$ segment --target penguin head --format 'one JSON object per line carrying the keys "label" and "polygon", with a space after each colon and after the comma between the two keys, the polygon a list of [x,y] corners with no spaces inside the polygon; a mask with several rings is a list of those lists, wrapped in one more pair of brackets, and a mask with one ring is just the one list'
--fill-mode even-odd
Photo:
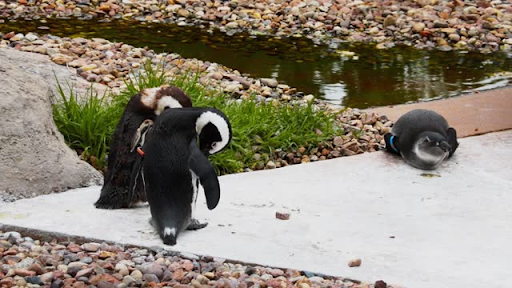
{"label": "penguin head", "polygon": [[232,136],[231,126],[228,119],[220,110],[214,109],[210,109],[200,114],[196,121],[196,131],[199,137],[199,149],[205,154],[214,154],[219,152],[225,148],[230,141]]}
{"label": "penguin head", "polygon": [[446,140],[444,136],[436,132],[432,132],[428,131],[421,134],[417,141],[416,141],[414,149],[417,155],[422,161],[436,165],[442,162],[449,154],[451,150],[451,146]]}
{"label": "penguin head", "polygon": [[160,87],[142,89],[140,93],[141,95],[141,103],[146,107],[153,110],[156,115],[160,115],[164,110],[170,108],[174,108],[191,107],[192,103],[191,98],[183,92],[180,88],[172,86],[164,85]]}

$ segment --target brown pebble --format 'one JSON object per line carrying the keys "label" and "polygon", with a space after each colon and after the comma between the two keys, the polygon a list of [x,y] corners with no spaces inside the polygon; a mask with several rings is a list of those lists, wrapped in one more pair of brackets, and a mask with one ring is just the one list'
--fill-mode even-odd
{"label": "brown pebble", "polygon": [[28,270],[33,271],[38,275],[44,274],[45,272],[41,266],[37,263],[35,263],[31,265],[28,269]]}
{"label": "brown pebble", "polygon": [[359,259],[354,259],[349,261],[348,264],[349,267],[358,267],[360,266],[362,262],[361,259],[357,258]]}
{"label": "brown pebble", "polygon": [[68,245],[67,248],[70,252],[76,253],[82,251],[81,246],[77,244],[72,243]]}
{"label": "brown pebble", "polygon": [[173,280],[180,281],[184,278],[184,273],[183,269],[179,269],[173,272]]}
{"label": "brown pebble", "polygon": [[85,268],[87,269],[83,269],[77,272],[77,274],[75,276],[77,279],[83,276],[88,277],[93,273],[93,268]]}
{"label": "brown pebble", "polygon": [[35,276],[36,274],[36,272],[27,270],[28,269],[16,269],[14,270],[15,274],[16,275],[24,277],[31,276]]}
{"label": "brown pebble", "polygon": [[282,212],[276,212],[276,218],[278,219],[285,220],[289,220],[290,218],[290,213]]}
{"label": "brown pebble", "polygon": [[7,33],[3,35],[2,39],[7,40],[8,40],[16,35],[15,34],[12,30],[12,32]]}
{"label": "brown pebble", "polygon": [[381,280],[377,281],[376,281],[374,285],[375,288],[387,288],[387,283]]}

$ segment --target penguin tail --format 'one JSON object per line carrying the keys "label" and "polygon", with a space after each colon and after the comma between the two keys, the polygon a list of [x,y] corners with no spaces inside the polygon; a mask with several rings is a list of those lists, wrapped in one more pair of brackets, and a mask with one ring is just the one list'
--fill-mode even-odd
{"label": "penguin tail", "polygon": [[162,239],[164,244],[167,245],[173,246],[177,244],[176,239],[176,237],[168,236],[164,236]]}
{"label": "penguin tail", "polygon": [[178,230],[174,227],[165,227],[161,232],[161,237],[163,241],[164,244],[174,246],[172,245],[176,245],[177,242]]}
{"label": "penguin tail", "polygon": [[395,136],[391,133],[386,133],[384,136],[386,151],[393,154],[401,156],[400,155],[397,145],[396,147],[398,141],[398,137]]}

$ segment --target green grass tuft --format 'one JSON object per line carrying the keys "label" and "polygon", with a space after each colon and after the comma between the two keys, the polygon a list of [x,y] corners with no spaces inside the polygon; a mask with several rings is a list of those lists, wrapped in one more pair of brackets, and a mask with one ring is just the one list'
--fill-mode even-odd
{"label": "green grass tuft", "polygon": [[[75,149],[82,149],[98,159],[103,159],[108,150],[111,136],[128,100],[141,89],[160,86],[164,84],[174,85],[184,90],[192,99],[194,107],[214,107],[224,112],[228,117],[232,125],[233,137],[229,147],[221,153],[211,156],[210,159],[221,175],[242,172],[244,168],[253,168],[262,162],[276,159],[276,151],[289,152],[300,147],[304,147],[308,150],[317,147],[321,143],[340,133],[339,128],[334,125],[335,116],[321,111],[316,111],[314,106],[294,106],[277,103],[261,103],[246,100],[238,102],[214,90],[208,89],[199,83],[199,73],[181,75],[171,79],[167,78],[161,66],[154,68],[148,63],[134,80],[125,81],[126,88],[110,102],[104,101],[105,97],[100,97],[92,92],[84,103],[78,103],[72,92],[67,98],[59,85],[59,91],[63,102],[54,106],[54,117],[57,125],[71,147]],[[255,153],[261,154],[261,158],[256,161]],[[101,162],[96,167],[101,169],[105,162]],[[320,129],[323,133],[315,133],[316,129]]]}
{"label": "green grass tuft", "polygon": [[95,168],[102,169],[106,164],[105,157],[108,151],[111,135],[113,134],[116,125],[122,114],[122,110],[107,101],[107,94],[103,95],[98,95],[91,85],[86,94],[81,97],[75,94],[74,89],[68,83],[69,96],[64,91],[62,85],[58,82],[57,87],[59,98],[57,104],[53,105],[53,117],[57,127],[64,137],[68,145],[79,152],[84,160],[91,162]]}

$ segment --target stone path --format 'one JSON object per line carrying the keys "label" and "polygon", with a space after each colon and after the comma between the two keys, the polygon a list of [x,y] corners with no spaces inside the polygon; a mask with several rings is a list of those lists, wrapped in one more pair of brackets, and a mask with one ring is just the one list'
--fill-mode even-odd
{"label": "stone path", "polygon": [[398,105],[391,107],[380,107],[367,110],[385,115],[392,121],[396,121],[400,116],[413,109],[428,109],[433,110],[445,116],[450,125],[456,129],[459,137],[463,137],[510,129],[512,129],[512,87],[498,89],[441,100],[429,102],[423,102],[411,104]]}
{"label": "stone path", "polygon": [[[313,271],[356,279],[371,283],[378,280],[407,287],[467,287],[474,286],[507,287],[510,276],[509,263],[512,258],[512,250],[508,249],[512,233],[511,219],[512,183],[512,130],[463,139],[455,157],[430,174],[426,174],[403,163],[401,159],[382,152],[372,153],[268,171],[221,176],[222,195],[220,205],[213,211],[207,211],[202,197],[198,203],[199,218],[209,221],[209,226],[203,230],[183,233],[173,250],[222,257],[267,265]],[[148,224],[149,211],[147,205],[131,210],[112,211],[96,210],[92,204],[99,195],[99,186],[62,193],[0,204],[0,223],[107,240],[149,246],[162,244]],[[292,214],[289,220],[275,219],[276,211],[287,211]],[[350,269],[347,264],[352,258],[362,258],[362,266]]]}

